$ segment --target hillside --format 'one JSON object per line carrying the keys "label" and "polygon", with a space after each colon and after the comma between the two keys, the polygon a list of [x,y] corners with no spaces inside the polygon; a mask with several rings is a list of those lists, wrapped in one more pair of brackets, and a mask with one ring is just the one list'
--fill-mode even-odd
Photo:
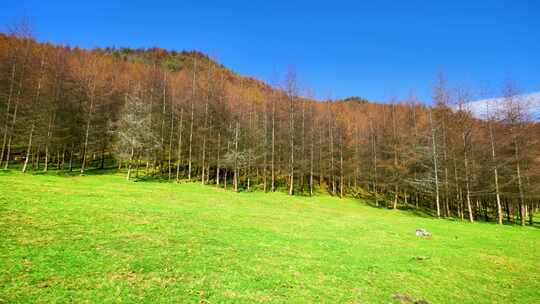
{"label": "hillside", "polygon": [[141,48],[137,49],[129,48],[100,48],[93,50],[111,56],[116,59],[127,62],[131,62],[142,63],[146,65],[164,68],[173,73],[186,72],[188,73],[193,70],[195,62],[198,62],[198,72],[202,74],[214,73],[223,74],[224,79],[231,84],[241,85],[247,88],[254,88],[272,91],[273,90],[279,91],[279,88],[274,88],[265,82],[253,77],[238,74],[215,59],[204,53],[196,50],[186,51],[167,50],[157,47],[152,48]]}
{"label": "hillside", "polygon": [[[12,171],[0,171],[0,303],[100,302],[147,303],[249,303],[260,302],[283,303],[400,303],[394,297],[421,299],[433,303],[534,303],[540,296],[540,232],[537,228],[487,224],[470,224],[449,220],[437,220],[407,211],[379,209],[358,200],[333,198],[326,195],[314,197],[290,196],[280,193],[236,193],[194,183],[180,184],[147,181],[127,182],[122,175],[106,173],[81,177],[59,174],[23,174]],[[415,237],[415,228],[426,228],[433,237]]]}
{"label": "hillside", "polygon": [[341,197],[373,197],[376,204],[394,209],[407,208],[410,204],[430,210],[433,216],[474,221],[518,222],[522,225],[532,225],[540,200],[540,162],[538,158],[540,126],[510,113],[508,119],[494,123],[477,119],[465,111],[452,111],[453,98],[469,99],[450,88],[442,76],[434,87],[434,107],[428,107],[412,97],[404,103],[376,104],[357,97],[323,102],[302,97],[307,93],[293,67],[286,70],[279,86],[273,87],[259,80],[238,75],[202,53],[169,51],[158,48],[144,49],[109,48],[88,50],[38,42],[26,36],[0,34],[0,169],[19,168],[22,172],[60,170],[78,171],[83,176],[88,169],[103,168],[106,162],[118,168],[129,168],[126,179],[142,174],[165,181],[188,179],[206,184],[228,185],[237,192],[259,190],[266,192],[281,191],[300,196],[326,193]]}

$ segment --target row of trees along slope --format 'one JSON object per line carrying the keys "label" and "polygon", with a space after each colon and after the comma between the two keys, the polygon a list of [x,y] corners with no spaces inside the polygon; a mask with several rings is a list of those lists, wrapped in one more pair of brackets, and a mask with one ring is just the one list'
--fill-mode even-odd
{"label": "row of trees along slope", "polygon": [[449,89],[443,77],[439,77],[433,93],[434,107],[428,107],[411,96],[406,100],[393,100],[387,104],[370,103],[359,98],[322,102],[300,96],[296,75],[291,68],[279,87],[272,87],[258,80],[239,76],[199,52],[171,52],[160,49],[81,49],[36,42],[29,34],[0,34],[0,167],[7,169],[15,165],[24,172],[55,169],[84,172],[90,168],[102,168],[113,159],[119,168],[127,167],[127,177],[143,175],[175,181],[188,180],[238,190],[285,191],[292,195],[311,195],[324,190],[336,196],[370,196],[376,205],[392,208],[420,207],[438,217],[454,217],[470,221],[485,220],[532,223],[540,195],[540,125],[527,119],[526,111],[510,85],[503,92],[512,105],[484,120],[474,119],[465,106],[471,99],[471,92],[463,88]]}

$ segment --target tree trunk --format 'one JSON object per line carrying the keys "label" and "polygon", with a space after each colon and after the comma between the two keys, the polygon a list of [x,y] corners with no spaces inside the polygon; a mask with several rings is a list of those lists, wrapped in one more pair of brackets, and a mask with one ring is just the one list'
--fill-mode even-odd
{"label": "tree trunk", "polygon": [[310,196],[314,195],[313,194],[313,189],[314,185],[313,181],[314,177],[314,168],[313,170],[314,162],[314,141],[313,128],[311,131],[311,136],[310,155],[310,176],[309,180]]}
{"label": "tree trunk", "polygon": [[172,111],[171,112],[171,120],[170,131],[169,140],[168,159],[168,180],[170,181],[172,177],[172,159],[173,145],[174,123],[174,119]]}
{"label": "tree trunk", "polygon": [[202,165],[201,163],[202,173],[201,184],[205,185],[205,174],[209,176],[209,172],[205,173],[206,157],[206,142],[207,138],[208,118],[208,98],[207,96],[207,101],[205,104],[205,112],[203,136],[202,155]]}
{"label": "tree trunk", "polygon": [[191,182],[192,174],[192,142],[193,136],[194,114],[194,102],[196,91],[196,64],[197,62],[195,58],[194,60],[193,77],[192,82],[192,86],[191,107],[191,115],[190,128],[189,143],[188,164],[188,180],[190,180]]}
{"label": "tree trunk", "polygon": [[134,153],[134,148],[133,144],[132,144],[130,156],[128,161],[127,172],[126,180],[130,180],[132,164]]}
{"label": "tree trunk", "polygon": [[220,181],[220,152],[221,146],[220,148],[221,142],[220,132],[218,132],[218,139],[216,152],[217,156],[216,159],[216,186],[219,187]]}
{"label": "tree trunk", "polygon": [[523,226],[525,225],[525,202],[522,182],[521,171],[519,157],[519,149],[518,145],[517,140],[514,135],[514,147],[516,166],[516,174],[518,186],[519,196],[520,225]]}
{"label": "tree trunk", "polygon": [[340,198],[343,198],[344,179],[343,164],[343,139],[341,139],[340,146],[340,195],[339,193]]}
{"label": "tree trunk", "polygon": [[105,149],[106,148],[102,147],[100,155],[100,164],[99,168],[102,169],[104,169],[105,157]]}
{"label": "tree trunk", "polygon": [[323,128],[319,128],[319,142],[318,161],[318,168],[319,180],[318,178],[319,187],[322,187],[323,183],[324,172],[323,171],[323,161],[322,157],[323,155],[322,151],[323,147]]}
{"label": "tree trunk", "polygon": [[35,126],[35,124],[36,123],[32,122],[31,131],[30,130],[28,145],[25,160],[22,170],[23,173],[26,172],[29,158],[30,158],[30,155],[32,146],[33,134]]}
{"label": "tree trunk", "polygon": [[302,104],[301,125],[301,155],[300,153],[301,159],[299,160],[300,182],[300,191],[303,192],[304,190],[305,165],[305,100],[302,100]]}
{"label": "tree trunk", "polygon": [[180,173],[180,169],[182,161],[182,141],[183,121],[183,109],[181,109],[180,115],[180,119],[178,131],[178,136],[177,157],[176,176],[176,182],[179,182]]}
{"label": "tree trunk", "polygon": [[141,160],[140,157],[141,152],[140,149],[139,149],[137,153],[136,162],[136,178],[140,177],[139,176],[139,172]]}
{"label": "tree trunk", "polygon": [[[49,150],[49,146],[55,124],[56,114],[53,109],[53,113],[52,113],[50,118],[49,119],[45,144],[45,161],[44,172],[48,172],[48,166],[50,153]],[[56,79],[57,78],[57,74],[56,73],[55,78]],[[56,102],[56,98],[55,96],[55,100]]]}
{"label": "tree trunk", "polygon": [[378,199],[377,174],[377,153],[376,136],[372,121],[370,118],[371,143],[372,160],[373,164],[373,183],[372,190],[374,193],[375,204],[378,208],[379,204]]}
{"label": "tree trunk", "polygon": [[94,98],[95,83],[91,93],[89,110],[87,115],[87,119],[85,132],[84,143],[82,151],[82,157],[80,171],[80,175],[84,175],[85,168],[86,162],[86,157],[89,141],[89,136],[91,124],[92,114],[93,116]]}
{"label": "tree trunk", "polygon": [[329,108],[329,118],[328,122],[329,136],[329,141],[330,161],[330,169],[329,167],[330,180],[332,188],[332,194],[335,195],[336,193],[335,175],[334,166],[334,149],[333,128],[333,123],[331,119],[331,114]]}
{"label": "tree trunk", "polygon": [[440,202],[439,191],[438,170],[438,157],[436,148],[436,144],[435,129],[432,118],[432,114],[430,110],[429,113],[429,117],[431,130],[432,148],[432,157],[434,165],[435,190],[436,192],[436,205],[437,217],[440,217]]}
{"label": "tree trunk", "polygon": [[475,221],[474,220],[471,203],[470,190],[469,169],[467,153],[468,148],[467,137],[464,132],[462,134],[464,145],[464,161],[465,173],[466,191],[466,195],[467,207],[469,215],[469,220],[471,223]]}
{"label": "tree trunk", "polygon": [[532,202],[529,206],[529,210],[528,208],[529,214],[528,212],[529,218],[529,225],[531,225],[531,227],[534,223],[534,215],[535,211],[533,203]]}
{"label": "tree trunk", "polygon": [[14,62],[12,66],[12,71],[10,80],[10,84],[8,96],[7,101],[6,111],[4,127],[4,131],[2,143],[2,147],[0,155],[0,166],[3,162],[4,158],[4,154],[7,142],[8,131],[9,127],[9,118],[11,107],[11,102],[13,94],[13,89],[15,81],[14,79],[15,75],[16,66]]}
{"label": "tree trunk", "polygon": [[234,174],[233,178],[234,190],[236,192],[238,192],[238,174],[239,176],[238,167],[238,147],[239,127],[239,123],[237,120],[235,128],[235,139],[234,143],[235,147],[234,160]]}
{"label": "tree trunk", "polygon": [[73,168],[73,159],[74,149],[74,145],[72,142],[71,146],[69,162],[69,171],[72,172]]}
{"label": "tree trunk", "polygon": [[496,201],[497,209],[497,222],[498,224],[502,224],[503,216],[502,210],[502,206],[500,196],[498,177],[498,172],[496,160],[495,147],[493,128],[491,121],[489,123],[490,142],[491,144],[491,153],[493,165],[493,169],[495,186]]}
{"label": "tree trunk", "polygon": [[[163,169],[165,153],[165,145],[164,141],[165,133],[165,127],[166,105],[166,75],[167,75],[164,71],[163,75],[162,96],[162,103],[161,124],[160,132],[161,138],[161,142],[160,146],[161,150],[161,154],[159,158],[160,170],[160,175],[162,178],[163,174]],[[168,178],[170,181],[170,174],[171,176],[170,172]],[[172,134],[172,130],[171,128],[171,132]]]}
{"label": "tree trunk", "polygon": [[394,210],[397,209],[398,199],[399,188],[398,184],[399,180],[398,169],[399,171],[398,164],[398,141],[397,124],[395,104],[393,104],[392,107],[392,117],[393,141],[394,163],[393,161],[394,169],[394,197],[393,206],[392,206]]}
{"label": "tree trunk", "polygon": [[275,98],[273,98],[272,101],[272,125],[271,146],[271,191],[274,192],[275,190]]}
{"label": "tree trunk", "polygon": [[13,131],[14,132],[17,119],[18,107],[20,99],[20,97],[22,93],[22,78],[19,82],[19,87],[17,91],[17,95],[15,99],[14,110],[10,129],[9,127],[9,132],[7,145],[7,149],[5,161],[4,169],[8,169],[11,151],[11,147],[13,135]]}
{"label": "tree trunk", "polygon": [[263,153],[263,192],[267,193],[267,171],[268,167],[267,160],[268,136],[268,122],[267,105],[267,101],[265,101],[264,104],[264,108],[263,113],[264,117],[263,122],[263,129],[264,135],[263,146],[264,144]]}
{"label": "tree trunk", "polygon": [[289,166],[289,188],[288,193],[289,195],[293,195],[294,183],[294,171],[295,167],[294,162],[294,97],[290,95],[289,99],[290,107],[289,112],[290,110],[289,117],[289,147],[290,151]]}
{"label": "tree trunk", "polygon": [[35,151],[35,155],[34,155],[33,159],[35,159],[35,161],[32,165],[32,170],[37,171],[35,170],[39,170],[40,160],[40,147],[38,146]]}
{"label": "tree trunk", "polygon": [[63,145],[62,150],[62,154],[60,166],[58,169],[62,170],[64,169],[65,161],[66,148],[65,145]]}

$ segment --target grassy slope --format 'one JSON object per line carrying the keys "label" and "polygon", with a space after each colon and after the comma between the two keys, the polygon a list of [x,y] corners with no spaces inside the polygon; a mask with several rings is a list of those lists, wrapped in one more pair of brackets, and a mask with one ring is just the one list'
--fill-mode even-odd
{"label": "grassy slope", "polygon": [[[0,172],[0,302],[63,302],[71,299],[80,302],[192,302],[214,303],[261,302],[393,303],[392,294],[402,293],[437,303],[532,303],[540,299],[540,232],[537,228],[501,227],[489,224],[471,224],[413,216],[405,212],[376,209],[353,200],[323,196],[311,198],[290,197],[283,194],[244,193],[238,194],[196,184],[176,184],[149,182],[127,182],[117,175],[100,175],[81,177],[62,177],[51,175],[26,175],[10,172]],[[434,233],[432,238],[416,238],[413,230],[423,227]],[[425,256],[426,260],[415,260],[415,256]]]}

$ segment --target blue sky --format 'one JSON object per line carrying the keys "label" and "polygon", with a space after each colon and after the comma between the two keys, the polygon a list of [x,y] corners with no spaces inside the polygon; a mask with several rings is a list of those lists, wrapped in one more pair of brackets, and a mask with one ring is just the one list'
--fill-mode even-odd
{"label": "blue sky", "polygon": [[98,46],[161,47],[169,49],[197,49],[208,53],[235,71],[274,83],[282,76],[289,65],[295,65],[302,86],[314,89],[319,98],[330,96],[336,98],[358,95],[376,101],[387,101],[391,96],[405,97],[412,88],[426,102],[430,101],[431,87],[437,71],[443,70],[452,85],[462,84],[496,95],[496,90],[506,78],[514,80],[523,92],[540,91],[540,1],[475,0],[468,1],[257,1],[48,1],[3,0],[0,4],[0,25],[5,27],[22,15],[30,18],[39,40],[90,48]]}

